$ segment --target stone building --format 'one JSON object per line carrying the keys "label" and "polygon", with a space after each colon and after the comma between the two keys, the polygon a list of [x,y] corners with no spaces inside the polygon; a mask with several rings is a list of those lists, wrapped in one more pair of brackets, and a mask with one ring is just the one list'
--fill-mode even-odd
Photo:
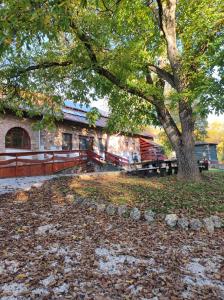
{"label": "stone building", "polygon": [[[27,117],[19,118],[12,113],[8,112],[0,116],[0,153],[36,151],[57,150],[91,150],[104,157],[105,151],[121,157],[127,158],[130,163],[137,160],[142,161],[140,144],[143,139],[145,143],[153,140],[153,136],[147,133],[142,133],[137,135],[109,134],[106,130],[106,126],[108,119],[107,115],[102,114],[96,123],[96,127],[90,127],[86,116],[88,109],[79,107],[73,104],[66,102],[67,104],[63,109],[63,120],[57,122],[56,127],[52,130],[36,130],[33,128],[36,120]],[[153,147],[154,151],[155,142]]]}

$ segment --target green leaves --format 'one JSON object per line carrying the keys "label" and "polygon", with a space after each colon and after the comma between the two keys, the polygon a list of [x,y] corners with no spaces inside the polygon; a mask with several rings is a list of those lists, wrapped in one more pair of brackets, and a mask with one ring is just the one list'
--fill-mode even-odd
{"label": "green leaves", "polygon": [[94,107],[88,112],[87,111],[87,115],[86,113],[90,126],[95,126],[96,121],[100,118],[100,113],[98,109]]}
{"label": "green leaves", "polygon": [[[3,0],[0,9],[0,75],[1,89],[12,97],[17,94],[12,91],[15,87],[20,90],[57,96],[61,98],[61,103],[66,99],[79,100],[88,102],[101,97],[108,97],[112,115],[110,124],[117,123],[111,127],[132,128],[144,126],[156,120],[157,116],[152,105],[146,102],[145,98],[152,97],[158,102],[163,101],[171,111],[177,111],[178,103],[183,97],[195,108],[196,112],[205,115],[209,109],[214,109],[218,112],[223,112],[224,108],[222,99],[223,91],[223,36],[223,17],[224,5],[222,0],[211,1],[207,0],[181,0],[177,2],[176,22],[177,30],[177,44],[181,63],[180,78],[184,83],[184,88],[182,92],[171,90],[166,94],[167,82],[156,73],[148,73],[147,64],[158,66],[173,76],[167,54],[166,43],[158,25],[158,8],[155,1],[147,6],[143,0],[132,1],[128,0],[56,0],[37,1],[23,0]],[[121,84],[140,91],[145,95],[144,99],[124,91],[115,86],[106,78],[96,73],[96,65],[102,67],[112,73]],[[56,66],[18,74],[18,70],[23,70],[30,66],[52,62],[65,62],[70,60],[72,65]],[[97,62],[91,61],[87,46],[79,39],[78,32],[86,36],[95,55]],[[151,76],[150,84],[145,78]],[[32,106],[28,99],[27,105]],[[217,74],[215,79],[213,73]]]}
{"label": "green leaves", "polygon": [[80,0],[80,5],[83,7],[87,7],[87,0]]}

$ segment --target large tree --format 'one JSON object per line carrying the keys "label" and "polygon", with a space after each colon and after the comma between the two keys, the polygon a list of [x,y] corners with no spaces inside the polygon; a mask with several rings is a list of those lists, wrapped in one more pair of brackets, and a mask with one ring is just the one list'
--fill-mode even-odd
{"label": "large tree", "polygon": [[[224,4],[223,0],[107,0],[2,0],[0,6],[1,76],[1,89],[6,96],[4,102],[10,101],[11,106],[22,105],[33,107],[33,100],[27,96],[39,93],[49,96],[54,95],[51,99],[58,104],[62,98],[81,100],[108,96],[111,112],[111,121],[115,128],[131,129],[136,126],[148,124],[156,119],[164,129],[177,156],[179,168],[178,173],[179,178],[198,180],[200,175],[195,161],[193,131],[197,115],[205,116],[212,108],[220,112],[224,110],[223,99],[223,34]],[[178,112],[178,124],[172,116],[172,111]]]}

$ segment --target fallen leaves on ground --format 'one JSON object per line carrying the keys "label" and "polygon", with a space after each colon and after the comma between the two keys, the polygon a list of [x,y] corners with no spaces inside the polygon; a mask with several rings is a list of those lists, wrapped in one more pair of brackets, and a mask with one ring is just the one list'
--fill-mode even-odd
{"label": "fallen leaves on ground", "polygon": [[1,196],[0,201],[0,231],[1,235],[0,256],[0,296],[2,300],[50,299],[94,299],[98,300],[143,299],[175,300],[184,299],[224,299],[224,272],[223,261],[224,238],[223,229],[216,230],[212,237],[204,231],[194,233],[186,231],[168,229],[162,222],[158,221],[151,225],[116,216],[110,217],[104,213],[80,206],[75,206],[72,202],[66,201],[64,196],[71,191],[72,178],[62,178],[45,183],[43,187],[26,192]]}

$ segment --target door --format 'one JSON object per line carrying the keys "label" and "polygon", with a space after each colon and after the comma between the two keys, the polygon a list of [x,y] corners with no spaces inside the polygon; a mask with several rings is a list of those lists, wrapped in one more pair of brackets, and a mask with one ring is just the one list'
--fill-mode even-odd
{"label": "door", "polygon": [[93,137],[84,136],[80,136],[79,139],[79,149],[82,150],[89,150],[93,151],[93,144],[94,140]]}

